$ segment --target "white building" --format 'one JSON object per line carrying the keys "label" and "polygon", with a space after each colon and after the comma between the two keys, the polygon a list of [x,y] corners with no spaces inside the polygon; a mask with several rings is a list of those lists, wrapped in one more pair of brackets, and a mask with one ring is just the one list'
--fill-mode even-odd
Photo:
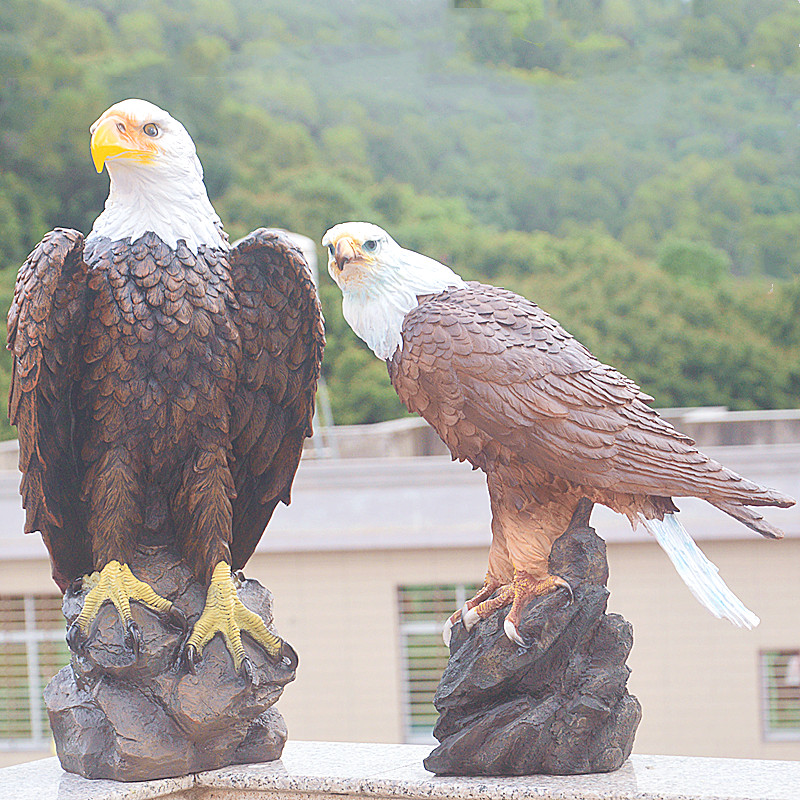
{"label": "white building", "polygon": [[[435,716],[429,701],[447,654],[439,636],[441,623],[485,573],[489,534],[489,509],[483,475],[440,454],[442,445],[415,419],[374,426],[335,430],[308,452],[361,453],[361,458],[305,458],[297,475],[291,508],[279,508],[246,571],[275,592],[277,629],[301,655],[298,679],[287,687],[279,705],[294,739],[385,742],[428,741]],[[629,687],[642,703],[644,714],[634,752],[800,760],[800,508],[768,510],[767,516],[787,532],[785,541],[765,541],[704,502],[679,500],[683,521],[734,592],[763,620],[755,631],[740,630],[709,615],[689,593],[658,546],[641,529],[633,533],[626,520],[598,506],[591,522],[608,544],[610,610],[626,616],[636,630]],[[67,658],[58,598],[40,536],[23,536],[12,443],[8,443],[6,470],[0,473],[0,542],[3,554],[0,578],[0,764],[48,754],[49,734],[40,701],[42,684]],[[677,426],[700,439],[705,451],[748,477],[800,499],[800,412],[750,412],[738,414],[704,410],[684,414]],[[759,444],[719,446],[746,438]]]}

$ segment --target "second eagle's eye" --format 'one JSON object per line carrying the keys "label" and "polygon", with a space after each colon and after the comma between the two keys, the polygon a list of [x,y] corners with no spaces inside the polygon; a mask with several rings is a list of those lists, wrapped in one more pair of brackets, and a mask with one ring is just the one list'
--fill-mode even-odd
{"label": "second eagle's eye", "polygon": [[376,240],[371,239],[367,240],[363,243],[363,250],[368,253],[374,252],[377,248],[378,244]]}
{"label": "second eagle's eye", "polygon": [[143,132],[150,137],[154,137],[158,135],[159,131],[158,126],[154,123],[148,123],[143,126]]}

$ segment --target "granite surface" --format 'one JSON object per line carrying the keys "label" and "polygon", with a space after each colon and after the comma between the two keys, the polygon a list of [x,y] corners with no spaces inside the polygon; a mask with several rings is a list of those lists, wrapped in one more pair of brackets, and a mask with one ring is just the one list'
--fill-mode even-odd
{"label": "granite surface", "polygon": [[131,784],[88,780],[63,772],[55,758],[0,769],[0,799],[5,800],[146,800],[153,798],[177,798],[218,800],[276,798],[283,794],[294,800],[339,796],[417,800],[425,798],[453,798],[457,800],[696,800],[798,800],[800,796],[800,762],[635,755],[614,773],[573,776],[537,776],[514,778],[454,778],[434,776],[423,768],[422,760],[430,750],[429,746],[301,742],[288,742],[280,762],[231,767],[181,778]]}
{"label": "granite surface", "polygon": [[57,758],[52,757],[0,769],[0,800],[151,800],[155,798],[181,797],[181,793],[191,790],[195,783],[195,776],[161,779],[152,781],[127,783],[105,780],[89,780],[63,770]]}

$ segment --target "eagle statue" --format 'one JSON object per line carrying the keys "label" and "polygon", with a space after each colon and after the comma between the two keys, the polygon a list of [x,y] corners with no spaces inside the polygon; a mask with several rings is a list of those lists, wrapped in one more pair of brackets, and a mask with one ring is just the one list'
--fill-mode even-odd
{"label": "eagle statue", "polygon": [[252,554],[278,502],[288,503],[304,440],[310,433],[324,337],[317,293],[303,256],[284,232],[259,228],[232,247],[207,194],[194,144],[183,125],[160,108],[144,100],[129,99],[111,106],[91,127],[91,154],[98,173],[107,168],[111,180],[108,200],[88,236],[62,227],[47,233],[20,268],[8,319],[8,346],[14,357],[8,416],[18,429],[26,532],[40,531],[50,555],[54,579],[63,592],[77,580],[87,589],[84,605],[67,638],[73,650],[85,646],[100,606],[110,600],[125,628],[125,644],[137,654],[142,636],[129,611],[132,600],[183,625],[182,612],[132,573],[129,564],[138,545],[166,544],[177,550],[198,581],[208,587],[204,609],[186,638],[181,657],[193,671],[207,643],[220,632],[239,672],[252,674],[241,643],[243,630],[274,659],[296,664],[295,652],[239,601],[232,572],[241,568]]}
{"label": "eagle statue", "polygon": [[664,549],[690,590],[714,615],[751,628],[760,620],[731,592],[679,522],[673,496],[692,496],[705,500],[767,538],[784,536],[755,509],[760,506],[792,506],[792,498],[747,480],[698,451],[692,440],[675,429],[647,405],[652,401],[633,381],[601,362],[534,303],[507,290],[465,280],[442,263],[400,247],[383,229],[370,223],[350,222],[331,227],[321,242],[328,248],[328,271],[343,293],[343,315],[358,336],[387,364],[390,379],[404,405],[430,422],[454,457],[486,472],[490,500],[492,538],[484,586],[445,623],[445,642],[459,617],[468,628],[498,609],[511,605],[504,624],[506,636],[522,645],[519,627],[521,613],[529,599],[562,587],[572,593],[565,580],[549,572],[548,559],[552,544],[566,529],[581,498],[586,498],[627,516],[634,528],[640,521]]}

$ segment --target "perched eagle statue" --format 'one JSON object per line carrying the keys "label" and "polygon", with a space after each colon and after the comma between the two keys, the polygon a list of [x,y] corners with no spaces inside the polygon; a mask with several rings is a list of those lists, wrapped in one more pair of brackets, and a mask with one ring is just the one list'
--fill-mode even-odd
{"label": "perched eagle statue", "polygon": [[753,506],[792,506],[792,498],[749,481],[699,452],[690,438],[678,432],[647,405],[653,400],[625,376],[597,359],[534,303],[505,289],[463,280],[442,263],[400,247],[384,230],[372,224],[355,222],[334,226],[322,239],[329,252],[328,271],[343,292],[343,313],[350,326],[387,365],[391,381],[406,408],[423,416],[441,437],[454,457],[486,472],[492,517],[492,539],[484,587],[445,623],[445,640],[460,616],[467,627],[496,610],[511,604],[504,628],[509,639],[522,643],[518,630],[521,611],[531,598],[560,587],[572,591],[563,579],[549,573],[548,559],[553,541],[565,531],[581,497],[626,514],[634,527],[640,522],[659,542],[692,592],[712,613],[745,628],[758,624],[758,618],[735,597],[677,519],[673,496],[700,497],[767,538],[783,537]]}
{"label": "perched eagle statue", "polygon": [[129,99],[110,107],[91,127],[91,154],[98,172],[108,168],[111,192],[89,235],[58,227],[46,235],[20,269],[8,318],[8,346],[14,357],[9,416],[18,429],[26,532],[40,531],[51,556],[54,579],[63,591],[76,579],[90,586],[81,614],[67,634],[73,650],[85,643],[101,604],[112,601],[126,630],[126,643],[137,653],[141,634],[130,615],[131,600],[180,621],[180,611],[132,573],[128,565],[137,545],[165,543],[177,549],[198,580],[208,586],[205,607],[186,642],[184,657],[192,669],[207,642],[221,632],[237,669],[249,672],[240,638],[244,630],[275,659],[295,659],[294,652],[239,601],[231,574],[249,560],[278,502],[288,502],[304,439],[309,435],[324,338],[317,293],[301,253],[280,231],[258,229],[232,247],[208,198],[194,144],[184,127],[163,110],[144,100]]}

